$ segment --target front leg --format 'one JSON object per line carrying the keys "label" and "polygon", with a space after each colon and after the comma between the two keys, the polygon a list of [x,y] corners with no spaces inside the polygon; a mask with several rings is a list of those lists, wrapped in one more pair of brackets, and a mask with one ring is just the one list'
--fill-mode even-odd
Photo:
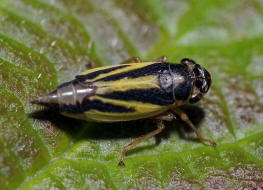
{"label": "front leg", "polygon": [[216,143],[214,141],[207,139],[203,138],[199,131],[198,130],[191,121],[185,113],[177,107],[173,108],[172,107],[172,111],[174,111],[180,118],[182,120],[188,124],[192,129],[195,133],[200,141],[206,142],[210,143],[213,147],[216,147]]}

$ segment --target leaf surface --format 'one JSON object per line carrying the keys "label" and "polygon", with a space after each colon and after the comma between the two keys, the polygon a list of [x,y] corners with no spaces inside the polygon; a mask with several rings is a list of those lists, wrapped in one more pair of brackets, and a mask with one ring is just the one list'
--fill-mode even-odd
{"label": "leaf surface", "polygon": [[[0,97],[2,101],[0,106],[0,186],[4,189],[177,189],[226,189],[263,188],[263,40],[263,0],[203,0],[199,1],[187,0],[143,0],[126,1],[116,0],[0,0]],[[97,66],[117,64],[132,56],[139,56],[144,60],[150,60],[164,55],[168,56],[169,61],[178,62],[185,57],[192,58],[211,72],[213,79],[212,89],[199,104],[182,107],[197,126],[204,137],[215,140],[218,144],[215,149],[197,141],[194,134],[184,123],[177,121],[167,124],[167,128],[159,135],[144,142],[127,154],[125,168],[117,165],[123,145],[155,128],[149,120],[108,124],[89,123],[60,116],[28,103],[36,96],[52,90],[60,83],[73,79],[75,75],[85,70],[85,64],[93,63]]]}

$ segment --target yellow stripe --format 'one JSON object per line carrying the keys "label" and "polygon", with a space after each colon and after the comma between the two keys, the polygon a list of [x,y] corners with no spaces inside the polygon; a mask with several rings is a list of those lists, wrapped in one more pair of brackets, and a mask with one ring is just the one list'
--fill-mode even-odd
{"label": "yellow stripe", "polygon": [[145,118],[149,118],[153,117],[162,113],[167,110],[158,110],[155,112],[148,113],[146,114],[142,114],[132,115],[124,113],[123,114],[117,113],[109,113],[105,114],[105,112],[100,112],[95,110],[91,111],[93,110],[86,112],[85,112],[82,117],[82,119],[85,118],[85,120],[89,120],[99,122],[112,122],[127,121],[136,120]]}
{"label": "yellow stripe", "polygon": [[[127,108],[131,108],[135,109],[135,112],[128,113],[131,114],[131,115],[140,113],[155,112],[157,110],[162,110],[162,109],[167,106],[162,106],[148,103],[144,103],[135,101],[127,101],[119,100],[109,99],[101,97],[95,95],[89,98],[91,101],[94,100],[99,100],[106,103],[110,103],[110,104],[122,106]],[[105,114],[107,114],[106,112]]]}
{"label": "yellow stripe", "polygon": [[156,76],[148,75],[150,76],[146,76],[135,78],[131,78],[133,79],[126,78],[115,81],[111,81],[107,82],[108,81],[94,82],[94,85],[98,87],[96,93],[97,94],[103,94],[110,93],[116,91],[124,91],[122,92],[132,89],[141,89],[156,88],[160,88],[158,84],[158,77]]}
{"label": "yellow stripe", "polygon": [[[97,77],[91,80],[87,80],[87,82],[92,82],[105,77],[121,73],[137,69],[142,68],[144,67],[152,64],[156,62],[142,62],[144,63],[139,63],[123,64],[124,65],[129,65],[129,67],[126,67],[115,70],[107,73],[98,75]],[[106,69],[106,67],[102,67],[101,70]],[[107,68],[109,68],[108,66]]]}
{"label": "yellow stripe", "polygon": [[120,65],[110,65],[112,66],[107,66],[101,67],[90,69],[79,74],[77,75],[81,76],[86,75],[92,73],[96,71],[102,70],[110,68],[118,67]]}
{"label": "yellow stripe", "polygon": [[147,103],[143,103],[134,101],[129,101],[113,100],[100,97],[96,96],[92,96],[89,100],[99,100],[106,103],[110,103],[110,104],[123,106],[129,108],[134,108],[135,110],[134,112],[120,113],[107,112],[103,112],[95,110],[90,110],[85,112],[81,114],[73,114],[63,113],[63,116],[64,115],[75,118],[99,122],[110,122],[127,121],[140,119],[152,117],[156,115],[158,115],[168,110],[170,108],[167,106],[163,106],[155,105]]}

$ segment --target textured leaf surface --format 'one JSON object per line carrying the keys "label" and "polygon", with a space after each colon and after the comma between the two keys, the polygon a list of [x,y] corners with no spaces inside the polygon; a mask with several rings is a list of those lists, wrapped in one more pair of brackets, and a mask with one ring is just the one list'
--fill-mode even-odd
{"label": "textured leaf surface", "polygon": [[[226,189],[263,188],[263,45],[263,0],[199,0],[136,0],[130,1],[110,0],[0,0],[0,97],[2,101],[0,105],[0,189],[181,189]],[[214,149],[195,140],[194,134],[181,122],[177,121],[167,124],[165,131],[156,138],[150,139],[128,153],[125,168],[118,167],[117,163],[123,146],[133,139],[154,129],[151,121],[141,121],[113,124],[99,124],[69,119],[43,110],[30,104],[29,100],[56,87],[57,84],[70,80],[78,73],[84,70],[87,63],[93,62],[98,66],[116,64],[131,56],[140,56],[146,61],[166,54],[170,61],[179,62],[180,58],[189,57],[206,67],[213,75],[213,86],[207,97],[195,106],[185,106],[184,109],[206,138],[213,139],[218,143],[218,147]]]}

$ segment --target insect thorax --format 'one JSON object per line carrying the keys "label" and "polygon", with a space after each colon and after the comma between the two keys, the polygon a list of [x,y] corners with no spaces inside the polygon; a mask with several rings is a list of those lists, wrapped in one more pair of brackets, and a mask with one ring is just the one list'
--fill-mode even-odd
{"label": "insect thorax", "polygon": [[173,93],[173,97],[175,102],[175,104],[180,105],[186,103],[187,103],[187,101],[190,97],[192,92],[193,86],[193,80],[191,74],[186,68],[186,67],[180,64],[168,64],[168,69],[161,73],[159,77],[159,81],[161,88],[167,92],[168,93]]}

